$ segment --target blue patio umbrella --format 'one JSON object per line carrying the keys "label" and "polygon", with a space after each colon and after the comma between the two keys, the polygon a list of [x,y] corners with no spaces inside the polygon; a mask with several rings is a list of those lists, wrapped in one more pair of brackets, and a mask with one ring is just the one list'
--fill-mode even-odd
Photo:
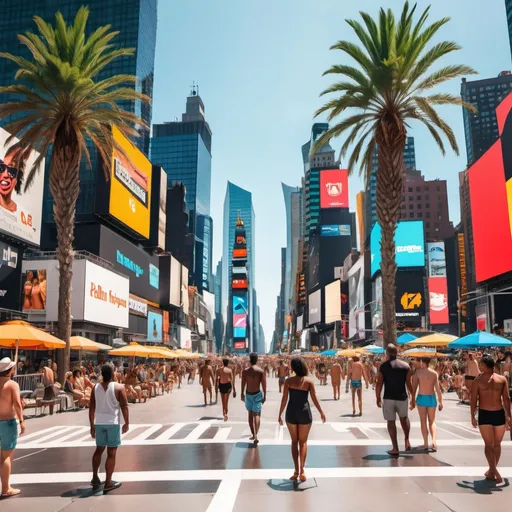
{"label": "blue patio umbrella", "polygon": [[483,331],[474,331],[476,332],[460,338],[448,345],[448,349],[476,349],[496,347],[497,348],[501,347],[506,348],[512,348],[512,342],[502,337]]}
{"label": "blue patio umbrella", "polygon": [[417,336],[415,336],[409,333],[404,333],[398,337],[397,340],[397,344],[400,345],[404,345],[409,342],[417,339]]}
{"label": "blue patio umbrella", "polygon": [[375,355],[384,354],[385,352],[384,348],[380,346],[374,345],[368,345],[362,348],[365,351],[371,352],[370,353]]}
{"label": "blue patio umbrella", "polygon": [[329,350],[324,351],[319,355],[326,356],[330,356],[332,357],[336,355],[338,351],[337,349],[331,349]]}

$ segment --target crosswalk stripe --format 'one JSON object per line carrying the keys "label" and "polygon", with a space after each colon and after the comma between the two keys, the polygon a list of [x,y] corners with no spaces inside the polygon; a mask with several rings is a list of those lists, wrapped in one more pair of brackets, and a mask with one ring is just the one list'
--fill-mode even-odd
{"label": "crosswalk stripe", "polygon": [[188,442],[187,443],[199,440],[200,436],[210,428],[211,424],[212,423],[206,422],[208,423],[203,423],[196,426],[196,427],[184,440],[184,442]]}
{"label": "crosswalk stripe", "polygon": [[185,423],[176,423],[170,427],[163,433],[155,439],[153,440],[155,444],[157,444],[163,441],[167,441],[184,426],[187,424]]}
{"label": "crosswalk stripe", "polygon": [[155,424],[144,431],[140,434],[133,438],[132,441],[138,441],[145,440],[152,434],[158,430],[162,427],[162,424]]}
{"label": "crosswalk stripe", "polygon": [[213,439],[216,442],[222,442],[227,440],[230,433],[232,429],[231,427],[221,427],[216,434]]}

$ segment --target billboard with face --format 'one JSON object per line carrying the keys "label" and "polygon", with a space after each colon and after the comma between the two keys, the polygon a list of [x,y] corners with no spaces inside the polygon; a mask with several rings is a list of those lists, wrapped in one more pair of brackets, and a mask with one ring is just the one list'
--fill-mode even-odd
{"label": "billboard with face", "polygon": [[480,159],[475,162],[468,171],[476,273],[476,281],[481,282],[506,273],[512,271],[512,94],[509,94],[496,109],[496,114],[498,125],[499,138]]}
{"label": "billboard with face", "polygon": [[22,308],[25,311],[41,310],[46,310],[47,290],[47,272],[45,268],[38,269],[36,264],[34,264],[34,268],[27,270],[23,275]]}
{"label": "billboard with face", "polygon": [[348,179],[348,170],[335,169],[331,170],[320,170],[320,206],[322,209],[329,208],[349,208]]}
{"label": "billboard with face", "polygon": [[[395,234],[396,256],[396,263],[399,268],[410,267],[424,267],[425,263],[425,245],[424,238],[423,221],[405,221],[398,222]],[[377,222],[372,229],[370,242],[371,250],[371,273],[372,277],[380,268],[381,258],[381,249],[380,245],[381,239],[381,227]]]}
{"label": "billboard with face", "polygon": [[152,165],[142,152],[120,133],[118,129],[114,127],[113,132],[115,142],[123,149],[124,154],[118,149],[114,150],[112,158],[112,166],[110,180],[110,190],[109,213],[130,229],[147,239],[150,235],[150,220],[152,173]]}
{"label": "billboard with face", "polygon": [[448,291],[447,281],[446,277],[430,277],[428,280],[429,296],[430,325],[443,324],[449,324]]}
{"label": "billboard with face", "polygon": [[44,171],[45,165],[43,160],[28,191],[23,191],[23,185],[26,178],[39,154],[34,150],[22,168],[16,163],[16,154],[7,150],[19,140],[15,137],[8,145],[6,142],[10,135],[6,130],[0,127],[0,231],[8,235],[23,241],[33,246],[39,246],[41,233],[42,209],[44,182]]}

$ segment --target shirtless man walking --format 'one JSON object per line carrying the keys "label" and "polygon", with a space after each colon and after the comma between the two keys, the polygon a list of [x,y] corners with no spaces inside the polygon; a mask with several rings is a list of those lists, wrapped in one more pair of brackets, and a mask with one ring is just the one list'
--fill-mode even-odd
{"label": "shirtless man walking", "polygon": [[232,390],[234,398],[236,398],[236,392],[233,372],[229,367],[229,360],[225,357],[222,362],[223,362],[223,367],[217,373],[216,395],[218,391],[220,391],[221,397],[224,421],[226,422],[228,419],[228,405],[229,397]]}
{"label": "shirtless man walking", "polygon": [[282,393],[282,390],[284,386],[286,379],[287,378],[289,374],[289,370],[287,366],[285,365],[283,360],[281,360],[278,367],[277,372],[278,377],[279,381],[279,393]]}
{"label": "shirtless man walking", "polygon": [[202,387],[204,398],[204,405],[207,406],[207,392],[209,393],[210,401],[210,405],[213,403],[212,398],[212,388],[215,384],[214,372],[210,364],[210,360],[206,360],[204,365],[200,371],[200,383]]}
{"label": "shirtless man walking", "polygon": [[466,359],[465,384],[469,394],[471,397],[472,390],[472,386],[473,382],[480,372],[477,361],[475,359],[473,353],[468,353]]}
{"label": "shirtless man walking", "polygon": [[350,381],[352,396],[353,415],[355,416],[356,414],[355,397],[357,392],[359,411],[359,416],[362,416],[362,382],[363,376],[366,381],[366,375],[362,364],[359,360],[358,356],[352,358],[352,363],[349,367],[347,378],[347,383]]}
{"label": "shirtless man walking", "polygon": [[[497,469],[501,454],[501,444],[507,425],[511,427],[511,406],[506,377],[494,373],[495,362],[490,355],[483,355],[480,365],[481,374],[473,382],[471,397],[471,419],[473,427],[478,427],[485,444],[485,455],[489,465],[489,469],[485,474],[485,478],[501,484],[503,480]],[[478,421],[475,415],[478,407]]]}
{"label": "shirtless man walking", "polygon": [[[429,367],[430,363],[430,359],[426,357],[421,359],[419,368],[417,368],[413,378],[413,396],[415,397],[421,424],[421,428],[424,444],[416,449],[421,450],[428,450],[428,435],[429,429],[432,439],[432,451],[437,452],[437,429],[435,421],[436,409],[438,405],[440,412],[443,408],[443,399],[437,372]],[[415,402],[411,402],[411,409],[412,411]],[[419,395],[415,396],[419,389]],[[428,420],[428,428],[427,425],[427,418]],[[438,402],[436,400],[436,393]]]}
{"label": "shirtless man walking", "polygon": [[14,375],[15,367],[15,363],[8,358],[0,359],[0,458],[0,467],[1,497],[6,498],[20,494],[21,490],[10,487],[9,481],[11,472],[12,456],[17,445],[18,431],[18,425],[16,421],[16,417],[18,418],[20,427],[20,435],[25,434],[25,425],[23,415],[19,385],[10,378]]}
{"label": "shirtless man walking", "polygon": [[248,420],[252,435],[250,439],[257,445],[259,441],[257,436],[259,431],[261,418],[261,409],[266,400],[266,377],[264,372],[257,364],[259,356],[255,353],[251,353],[249,357],[251,366],[242,372],[241,391],[241,400],[245,402],[245,405],[248,412]]}
{"label": "shirtless man walking", "polygon": [[340,393],[342,374],[342,370],[341,366],[337,360],[336,361],[331,368],[331,381],[333,389],[334,400],[340,400]]}

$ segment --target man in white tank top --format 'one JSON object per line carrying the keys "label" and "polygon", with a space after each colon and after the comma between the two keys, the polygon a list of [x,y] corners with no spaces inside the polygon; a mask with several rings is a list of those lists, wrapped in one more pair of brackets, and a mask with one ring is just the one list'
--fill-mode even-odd
{"label": "man in white tank top", "polygon": [[122,429],[123,435],[129,431],[129,417],[127,396],[124,386],[113,382],[113,368],[108,363],[101,367],[102,381],[96,385],[91,395],[89,414],[91,436],[96,439],[96,449],[92,458],[93,474],[91,485],[95,488],[101,486],[98,472],[101,462],[102,455],[107,447],[107,458],[105,466],[106,478],[104,485],[104,493],[121,487],[121,483],[113,481],[112,477],[115,467],[117,449],[121,444],[121,433],[120,412],[122,412],[124,423]]}

